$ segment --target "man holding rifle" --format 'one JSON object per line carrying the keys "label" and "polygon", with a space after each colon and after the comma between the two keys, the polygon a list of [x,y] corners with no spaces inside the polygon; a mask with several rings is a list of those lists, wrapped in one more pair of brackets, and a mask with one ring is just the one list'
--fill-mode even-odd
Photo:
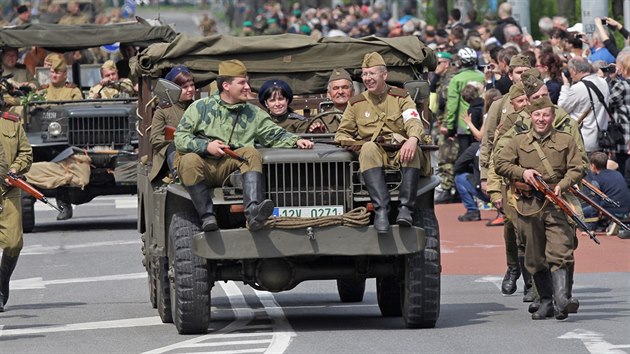
{"label": "man holding rifle", "polygon": [[537,184],[536,177],[540,176],[558,198],[571,187],[582,179],[584,172],[580,151],[575,140],[571,135],[554,129],[553,124],[555,116],[554,106],[547,96],[534,100],[528,110],[531,116],[531,129],[516,135],[494,158],[495,170],[498,174],[512,180],[516,198],[515,208],[518,214],[516,226],[519,237],[524,237],[526,241],[525,252],[525,267],[531,273],[540,297],[540,305],[537,311],[532,314],[532,319],[537,320],[554,316],[560,320],[565,319],[569,312],[574,312],[577,302],[568,300],[568,269],[572,266],[575,237],[575,230],[564,212],[546,198],[533,191]]}
{"label": "man holding rifle", "polygon": [[[217,230],[218,226],[209,188],[213,186],[220,186],[231,173],[239,168],[243,178],[243,201],[248,228],[253,231],[261,229],[265,221],[273,212],[274,206],[272,201],[264,198],[262,167],[262,156],[254,147],[255,142],[271,147],[311,149],[314,142],[300,138],[275,124],[267,113],[246,101],[251,91],[248,81],[247,69],[243,63],[237,60],[229,60],[219,63],[217,82],[218,93],[196,101],[187,108],[176,130],[174,140],[177,151],[175,161],[180,179],[189,192],[192,202],[200,217],[203,231]],[[227,154],[233,151],[241,158],[236,159]]]}
{"label": "man holding rifle", "polygon": [[[385,62],[379,53],[372,52],[364,55],[361,78],[368,90],[350,99],[335,136],[335,141],[350,144],[356,141],[355,150],[360,148],[359,159],[360,169],[375,210],[374,227],[378,233],[387,233],[389,229],[389,220],[390,196],[385,179],[385,167],[400,168],[402,177],[399,193],[400,206],[396,222],[402,226],[411,226],[417,188],[423,156],[418,146],[424,132],[423,126],[415,104],[406,90],[389,86],[386,82],[388,74]],[[386,151],[379,143],[381,137],[387,143],[403,144],[398,151]]]}
{"label": "man holding rifle", "polygon": [[[21,194],[19,189],[8,187],[5,181],[0,187],[2,194],[2,210],[0,214],[0,246],[3,250],[0,266],[0,312],[3,312],[9,297],[9,286],[10,278],[16,266],[23,243],[21,208]],[[32,163],[32,150],[19,117],[11,114],[3,114],[0,120],[0,145],[4,153],[0,153],[0,158],[6,157],[5,161],[0,162],[0,176],[4,181],[7,177],[7,171],[14,174],[22,174],[28,171]]]}

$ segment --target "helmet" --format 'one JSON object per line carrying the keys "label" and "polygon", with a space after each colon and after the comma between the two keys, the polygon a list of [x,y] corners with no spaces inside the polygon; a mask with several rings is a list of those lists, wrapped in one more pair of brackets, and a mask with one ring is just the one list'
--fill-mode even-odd
{"label": "helmet", "polygon": [[457,54],[463,66],[471,66],[476,65],[477,61],[477,53],[472,49],[468,47],[464,47],[459,50]]}

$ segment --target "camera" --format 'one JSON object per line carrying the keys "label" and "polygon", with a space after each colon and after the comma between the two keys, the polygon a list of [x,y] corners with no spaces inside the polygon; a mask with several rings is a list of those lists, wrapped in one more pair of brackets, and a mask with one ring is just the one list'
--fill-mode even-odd
{"label": "camera", "polygon": [[562,71],[564,76],[567,78],[570,83],[572,83],[572,78],[570,74],[568,69],[565,69]]}
{"label": "camera", "polygon": [[608,64],[610,65],[601,68],[600,70],[605,73],[610,74],[610,73],[614,73],[616,72],[616,68],[615,64]]}

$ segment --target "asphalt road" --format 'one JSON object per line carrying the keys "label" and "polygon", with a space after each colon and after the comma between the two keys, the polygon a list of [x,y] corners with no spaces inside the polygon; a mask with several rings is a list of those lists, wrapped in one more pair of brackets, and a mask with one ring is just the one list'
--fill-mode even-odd
{"label": "asphalt road", "polygon": [[[554,320],[531,321],[519,296],[501,297],[498,288],[502,268],[490,274],[445,274],[442,278],[441,314],[435,329],[405,330],[401,318],[382,318],[376,303],[375,284],[370,280],[363,303],[343,304],[339,302],[334,281],[322,281],[303,283],[290,292],[276,294],[262,293],[232,282],[216,284],[212,292],[212,321],[208,335],[179,336],[172,324],[163,324],[149,302],[147,280],[141,262],[140,239],[135,230],[135,196],[118,198],[104,197],[77,208],[73,219],[62,222],[54,220],[56,213],[40,203],[36,204],[37,222],[35,232],[25,236],[25,245],[11,284],[11,297],[5,313],[0,314],[0,353],[264,353],[358,352],[495,353],[629,353],[630,303],[629,272],[577,273],[575,295],[583,302],[579,313],[562,322]],[[442,234],[451,256],[464,242],[455,242],[448,223],[442,223]],[[444,268],[454,269],[452,258],[445,257]]]}

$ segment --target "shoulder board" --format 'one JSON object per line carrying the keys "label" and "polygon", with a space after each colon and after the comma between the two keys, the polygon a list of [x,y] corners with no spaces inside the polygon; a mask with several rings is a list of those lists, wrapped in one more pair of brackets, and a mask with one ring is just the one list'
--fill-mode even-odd
{"label": "shoulder board", "polygon": [[350,105],[353,105],[359,102],[367,100],[363,94],[360,94],[353,97],[349,100]]}
{"label": "shoulder board", "polygon": [[168,102],[162,102],[157,106],[161,109],[166,109],[172,107],[172,104]]}
{"label": "shoulder board", "polygon": [[514,128],[517,134],[521,134],[525,133],[530,130],[529,129],[522,121],[516,121],[514,124]]}
{"label": "shoulder board", "polygon": [[70,88],[77,88],[77,85],[76,85],[72,83],[66,82],[65,85],[65,87]]}
{"label": "shoulder board", "polygon": [[297,113],[293,112],[288,115],[288,118],[293,119],[299,120],[302,121],[306,119],[305,117]]}
{"label": "shoulder board", "polygon": [[1,115],[2,118],[8,120],[15,122],[19,122],[20,118],[19,116],[9,112],[2,112]]}
{"label": "shoulder board", "polygon": [[391,87],[388,93],[390,95],[398,97],[407,97],[409,94],[407,90],[401,88],[395,87]]}

